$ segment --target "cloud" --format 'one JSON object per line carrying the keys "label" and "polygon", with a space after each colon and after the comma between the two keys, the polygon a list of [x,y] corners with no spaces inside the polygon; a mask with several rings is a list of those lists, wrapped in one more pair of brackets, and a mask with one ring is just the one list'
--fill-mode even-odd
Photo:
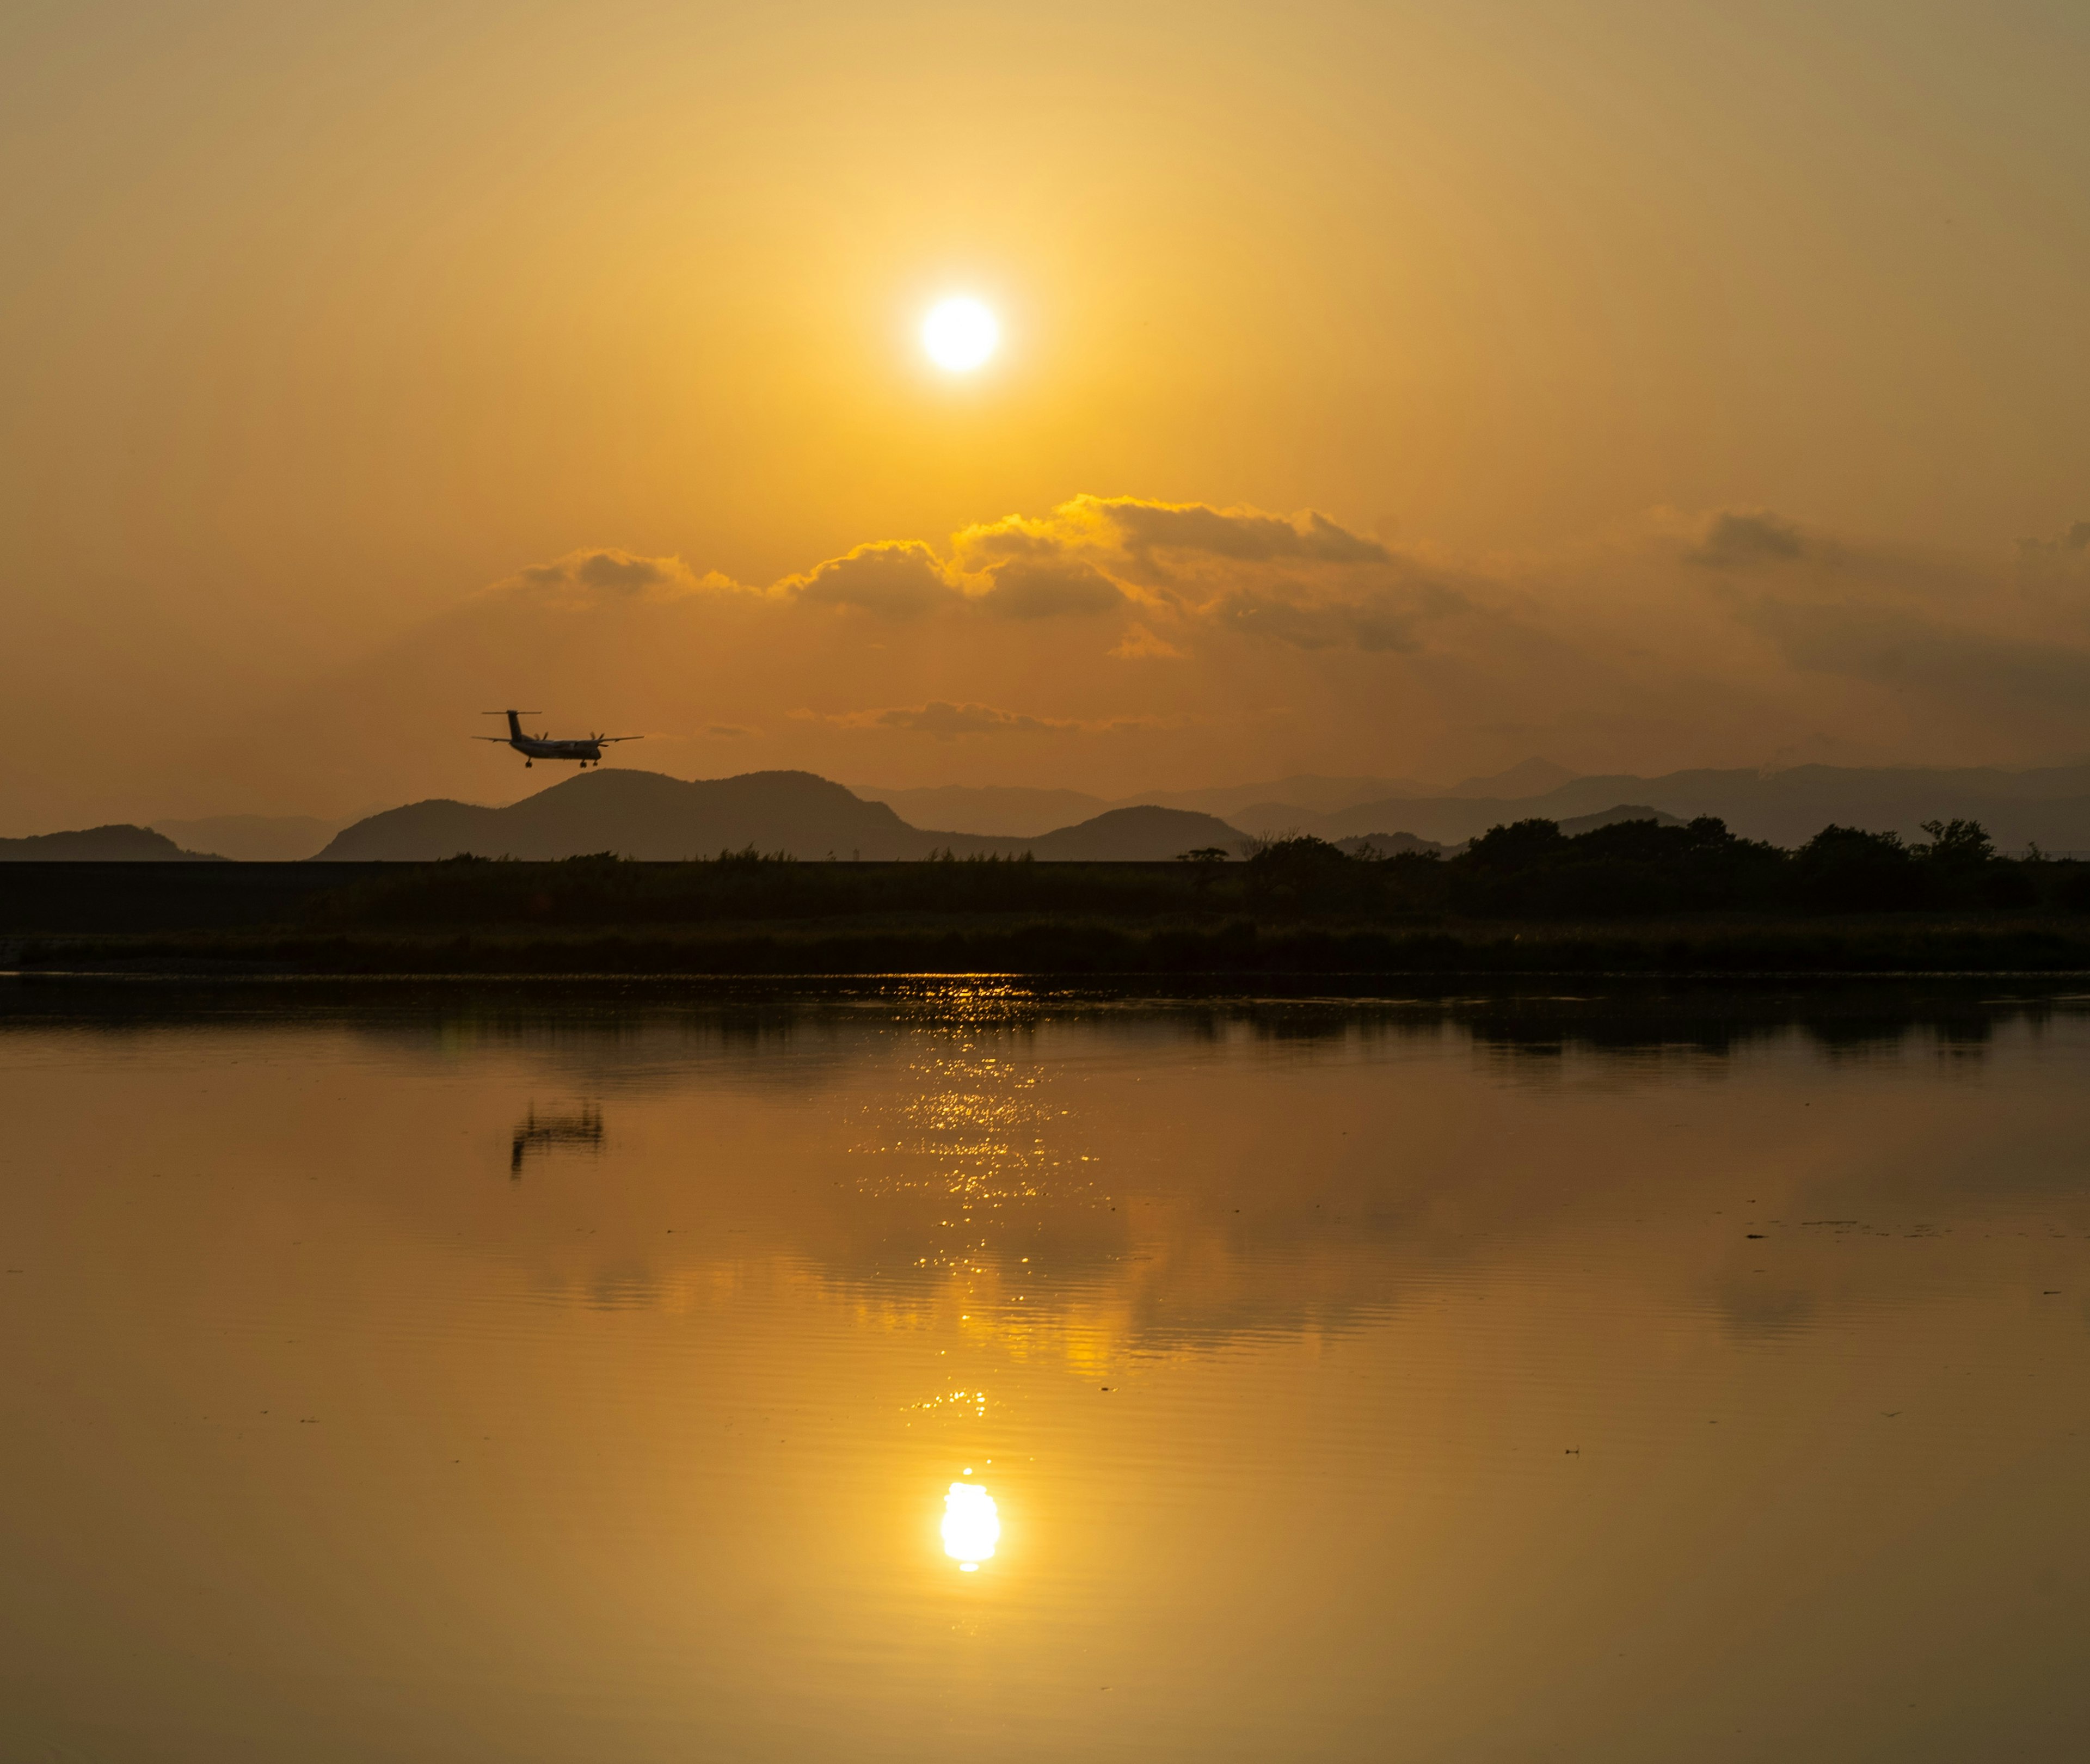
{"label": "cloud", "polygon": [[650,557],[612,547],[578,549],[549,563],[524,568],[507,583],[496,584],[496,587],[519,587],[587,600],[599,593],[623,597],[682,594],[694,591],[702,585],[679,557]]}
{"label": "cloud", "polygon": [[1017,712],[982,703],[934,701],[922,705],[871,709],[830,715],[808,711],[793,712],[793,718],[844,729],[883,731],[927,735],[938,741],[1016,734],[1105,736],[1189,728],[1207,720],[1189,713],[1125,715],[1094,718],[1054,718]]}
{"label": "cloud", "polygon": [[1004,582],[1069,580],[1065,572],[1080,568],[1084,592],[1037,595],[1039,614],[1122,610],[1140,621],[1108,653],[1122,657],[1181,654],[1202,636],[1244,637],[1308,651],[1346,648],[1370,652],[1412,650],[1428,623],[1467,609],[1470,599],[1438,571],[1311,510],[1288,517],[1247,509],[1080,495],[1040,518],[1014,514],[960,531],[952,542],[955,568]]}
{"label": "cloud", "polygon": [[2031,539],[2020,541],[2019,549],[2022,561],[2035,566],[2058,564],[2072,568],[2090,560],[2090,521],[2078,520],[2058,537],[2051,539]]}
{"label": "cloud", "polygon": [[652,558],[610,548],[590,548],[522,571],[510,582],[575,607],[644,596],[731,596],[788,612],[862,613],[894,623],[972,616],[1027,622],[1120,617],[1116,643],[1103,647],[1119,656],[1181,655],[1201,639],[1249,638],[1309,651],[1344,648],[1372,653],[1413,648],[1426,624],[1467,604],[1464,597],[1414,560],[1312,510],[1287,517],[1248,509],[1080,495],[1040,517],[1012,514],[954,534],[947,559],[921,540],[872,540],[763,589],[713,573],[698,579],[678,557]]}
{"label": "cloud", "polygon": [[974,598],[983,610],[1006,617],[1030,619],[1096,614],[1115,611],[1126,604],[1126,593],[1097,566],[1082,560],[1060,557],[1017,557],[996,567],[991,574],[991,587]]}
{"label": "cloud", "polygon": [[1129,626],[1121,641],[1107,652],[1113,658],[1125,660],[1152,659],[1182,659],[1184,652],[1159,637],[1142,625],[1135,623]]}
{"label": "cloud", "polygon": [[1044,719],[977,703],[956,703],[938,701],[916,707],[860,711],[820,719],[837,727],[886,729],[928,734],[939,740],[955,740],[964,737],[1073,730],[1083,726],[1073,721]]}
{"label": "cloud", "polygon": [[1808,548],[1797,527],[1767,511],[1721,511],[1711,518],[1697,546],[1687,555],[1692,562],[1714,568],[1739,569],[1795,561],[1808,554]]}
{"label": "cloud", "polygon": [[1266,593],[1244,592],[1223,596],[1210,609],[1212,619],[1245,635],[1309,650],[1350,648],[1369,652],[1413,651],[1420,645],[1418,630],[1424,616],[1422,609],[1370,600],[1314,604]]}
{"label": "cloud", "polygon": [[1749,609],[1744,616],[1798,667],[1848,679],[1871,682],[1926,698],[1947,699],[1958,704],[2066,710],[2090,699],[2090,652],[2082,648],[1972,629],[1958,622],[1926,617],[1913,609],[1767,600]]}
{"label": "cloud", "polygon": [[1244,562],[1296,559],[1335,564],[1391,563],[1393,556],[1382,543],[1352,534],[1314,510],[1292,519],[1252,510],[1221,510],[1202,504],[1168,504],[1137,499],[1079,497],[1061,511],[1096,515],[1116,527],[1126,553],[1150,571],[1159,570],[1155,554],[1168,552]]}
{"label": "cloud", "polygon": [[1082,494],[1060,505],[1045,518],[1015,514],[967,527],[953,536],[953,549],[963,567],[976,570],[994,558],[1102,553],[1140,559],[1163,552],[1244,561],[1292,559],[1327,563],[1389,563],[1395,555],[1381,542],[1349,531],[1316,510],[1288,517],[1252,509],[1221,509],[1202,503],[1170,503],[1143,498]]}
{"label": "cloud", "polygon": [[920,541],[881,541],[862,544],[841,557],[821,563],[806,575],[785,579],[772,592],[805,605],[856,609],[886,619],[905,620],[919,617],[955,602],[958,595],[933,550]]}
{"label": "cloud", "polygon": [[1063,518],[1076,504],[1065,505],[1056,515],[1040,519],[1013,514],[994,522],[970,526],[953,536],[953,556],[961,569],[974,572],[990,567],[996,561],[1007,558],[1053,557],[1074,548]]}
{"label": "cloud", "polygon": [[[2090,523],[1985,561],[1838,534],[1760,507],[1656,512],[1578,544],[1471,559],[1359,536],[1327,515],[1081,495],[1051,509],[962,527],[942,547],[917,540],[874,540],[763,587],[693,574],[681,561],[593,546],[510,579],[564,616],[578,608],[649,605],[679,623],[658,636],[663,672],[704,670],[705,716],[777,746],[854,732],[925,743],[1004,739],[1007,750],[1047,764],[1059,739],[1120,733],[1146,742],[1188,774],[1280,720],[1336,768],[1349,741],[1430,764],[1416,744],[1464,743],[1447,765],[1483,771],[1545,746],[1566,762],[1598,770],[1637,768],[1649,754],[1691,764],[1755,763],[1804,741],[1846,742],[1870,757],[2006,759],[2078,751],[2078,709],[2090,682]],[[811,691],[880,707],[772,727],[775,707]]]}

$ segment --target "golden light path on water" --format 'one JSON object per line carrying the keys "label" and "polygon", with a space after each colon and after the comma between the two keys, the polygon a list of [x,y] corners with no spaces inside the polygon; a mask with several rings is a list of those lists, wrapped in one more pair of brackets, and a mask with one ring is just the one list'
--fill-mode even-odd
{"label": "golden light path on water", "polygon": [[945,1512],[940,1529],[946,1555],[958,1563],[962,1571],[975,1572],[981,1562],[993,1557],[1001,1533],[996,1502],[983,1484],[953,1481],[945,1497]]}

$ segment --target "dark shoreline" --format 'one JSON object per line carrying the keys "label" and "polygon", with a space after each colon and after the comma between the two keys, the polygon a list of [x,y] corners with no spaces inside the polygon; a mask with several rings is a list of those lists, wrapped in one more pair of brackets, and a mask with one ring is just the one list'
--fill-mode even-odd
{"label": "dark shoreline", "polygon": [[[1056,981],[1250,984],[1598,978],[2090,975],[2090,865],[1980,863],[1965,871],[1902,867],[1939,899],[1825,909],[1796,901],[1649,906],[1626,884],[1691,877],[1694,848],[1636,869],[1455,871],[1437,863],[1365,863],[1314,848],[1241,864],[801,863],[746,857],[673,865],[587,858],[542,863],[164,865],[148,863],[0,864],[0,969],[164,975],[792,978],[990,975]],[[1550,876],[1577,882],[1561,900],[1539,887]],[[1740,846],[1736,863],[1787,862]]]}
{"label": "dark shoreline", "polygon": [[1083,919],[855,924],[806,922],[621,930],[501,928],[445,931],[252,930],[29,935],[0,938],[0,966],[18,972],[245,975],[554,976],[861,979],[876,976],[1000,976],[1067,980],[1393,979],[2021,975],[2090,975],[2090,922],[2053,915],[1989,914],[1944,917],[1882,914],[1826,920],[1763,918],[1580,924],[1456,922],[1397,926],[1231,920],[1209,925]]}

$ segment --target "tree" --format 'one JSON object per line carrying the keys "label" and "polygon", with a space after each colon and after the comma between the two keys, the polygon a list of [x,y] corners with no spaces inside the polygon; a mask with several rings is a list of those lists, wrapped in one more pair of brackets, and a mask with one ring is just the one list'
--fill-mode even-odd
{"label": "tree", "polygon": [[1557,856],[1566,842],[1557,822],[1534,817],[1512,824],[1495,825],[1471,843],[1465,856],[1470,867],[1487,870],[1511,870],[1525,868]]}
{"label": "tree", "polygon": [[1922,830],[1931,836],[1931,844],[1916,849],[1919,854],[1935,864],[1948,867],[1969,869],[1984,867],[1995,858],[1993,841],[1978,821],[1955,819],[1947,821],[1931,820],[1921,824]]}
{"label": "tree", "polygon": [[1201,893],[1207,890],[1228,859],[1230,854],[1224,847],[1214,845],[1193,849],[1179,854],[1176,861],[1190,865],[1196,885]]}
{"label": "tree", "polygon": [[1299,835],[1264,841],[1245,865],[1250,895],[1258,904],[1306,910],[1345,909],[1361,906],[1370,897],[1378,865],[1354,858],[1331,843],[1312,836]]}
{"label": "tree", "polygon": [[1877,833],[1831,824],[1818,833],[1795,855],[1793,873],[1795,889],[1802,903],[1821,910],[1849,911],[1897,910],[1916,905],[1924,893],[1924,876],[1916,855],[1894,832]]}

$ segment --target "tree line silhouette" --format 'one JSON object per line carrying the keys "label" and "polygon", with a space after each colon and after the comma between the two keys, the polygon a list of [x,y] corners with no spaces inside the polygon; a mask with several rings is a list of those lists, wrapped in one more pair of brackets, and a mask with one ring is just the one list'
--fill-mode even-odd
{"label": "tree line silhouette", "polygon": [[1971,820],[1924,823],[1927,841],[1906,844],[1899,835],[1830,824],[1795,851],[1734,835],[1718,817],[1704,816],[1679,825],[1628,820],[1568,837],[1554,821],[1533,819],[1494,827],[1450,858],[1412,852],[1359,860],[1310,837],[1263,843],[1247,863],[1249,897],[1309,908],[1547,919],[1644,918],[1703,912],[1874,913],[1927,909],[1958,911],[2048,907],[2074,911],[2090,908],[2090,866],[1999,857],[1986,830]]}
{"label": "tree line silhouette", "polygon": [[1681,825],[1627,820],[1569,837],[1543,819],[1495,826],[1456,855],[1352,854],[1309,835],[1249,842],[1245,862],[1219,846],[1187,852],[1175,863],[1034,863],[1026,856],[865,863],[806,862],[748,849],[684,863],[630,863],[605,853],[545,863],[467,857],[408,867],[321,896],[310,906],[307,923],[334,928],[725,923],[845,917],[927,921],[953,915],[1049,914],[1117,920],[1238,916],[1269,923],[1309,919],[1368,923],[1440,919],[1617,920],[1721,913],[1808,915],[1912,912],[2090,911],[2090,864],[2001,857],[1980,824],[1963,820],[1925,824],[1925,841],[1832,824],[1795,851],[1735,836],[1719,819],[1705,816]]}

